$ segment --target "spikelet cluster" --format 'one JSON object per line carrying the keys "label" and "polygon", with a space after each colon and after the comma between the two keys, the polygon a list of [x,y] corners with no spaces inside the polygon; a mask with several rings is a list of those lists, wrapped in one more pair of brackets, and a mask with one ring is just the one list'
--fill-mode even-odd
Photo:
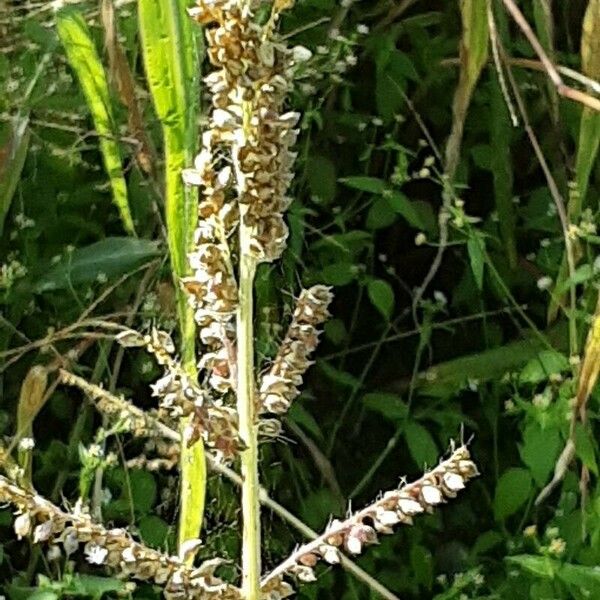
{"label": "spikelet cluster", "polygon": [[328,308],[333,298],[330,288],[322,285],[318,285],[302,290],[297,301],[290,326],[270,369],[261,379],[259,398],[261,411],[278,414],[284,413],[289,409],[291,401],[300,394],[299,387],[303,381],[303,375],[311,364],[309,357],[318,345],[319,333],[318,326],[325,322],[329,315]]}
{"label": "spikelet cluster", "polygon": [[[242,3],[232,0],[201,0],[189,12],[193,19],[206,26],[207,55],[214,69],[205,79],[212,103],[208,126],[202,137],[202,148],[192,169],[183,170],[186,183],[200,187],[199,224],[195,234],[195,248],[189,257],[193,275],[183,281],[195,311],[201,339],[206,348],[198,367],[207,372],[210,385],[218,392],[225,393],[233,388],[234,356],[233,348],[235,335],[232,325],[237,299],[237,284],[234,276],[230,251],[233,229],[241,223],[248,231],[248,248],[241,249],[259,261],[273,261],[282,254],[288,234],[283,215],[290,202],[287,191],[292,178],[292,166],[296,155],[289,150],[296,141],[299,113],[283,113],[283,103],[290,86],[292,59],[285,47],[271,40],[276,10],[268,26],[261,27],[254,21],[250,2]],[[291,2],[284,2],[278,9],[286,8]]]}
{"label": "spikelet cluster", "polygon": [[213,108],[200,163],[203,167],[211,155],[214,161],[214,146],[218,145],[228,154],[234,166],[234,183],[243,223],[251,229],[251,241],[248,250],[259,261],[271,262],[280,256],[285,246],[288,231],[282,216],[290,202],[287,191],[293,176],[291,171],[296,156],[290,149],[296,141],[297,133],[296,128],[300,114],[291,112],[283,113],[283,104],[291,84],[292,56],[283,44],[272,40],[273,19],[263,28],[253,20],[250,2],[244,4],[234,0],[199,0],[198,5],[189,12],[195,20],[207,26],[208,57],[215,70],[204,79],[211,93]]}
{"label": "spikelet cluster", "polygon": [[465,483],[479,474],[466,446],[462,446],[453,452],[449,459],[445,460],[417,481],[404,485],[398,489],[386,492],[380,499],[343,521],[333,520],[321,536],[296,550],[291,556],[268,575],[263,582],[263,591],[270,590],[268,598],[274,600],[289,588],[284,586],[280,591],[278,584],[284,584],[283,575],[293,575],[302,581],[315,581],[314,566],[321,560],[331,564],[340,563],[340,550],[353,555],[361,554],[364,548],[377,542],[378,534],[393,534],[393,527],[400,524],[412,524],[414,516],[432,511],[448,499],[453,498],[465,487]]}
{"label": "spikelet cluster", "polygon": [[123,576],[156,583],[164,587],[164,596],[167,600],[200,599],[218,599],[236,600],[242,598],[237,589],[213,575],[219,561],[209,561],[199,568],[189,568],[177,557],[169,556],[134,541],[125,529],[107,529],[93,522],[89,514],[79,506],[72,512],[65,512],[47,500],[14,484],[0,475],[0,501],[12,504],[17,509],[14,527],[17,538],[32,536],[33,543],[48,543],[62,548],[67,556],[82,548],[90,564],[103,565],[118,570]]}
{"label": "spikelet cluster", "polygon": [[184,440],[190,446],[201,437],[207,446],[215,451],[217,457],[228,460],[234,456],[239,448],[238,420],[237,414],[233,408],[224,405],[213,397],[186,373],[174,356],[175,346],[167,333],[154,330],[149,334],[143,335],[133,330],[128,330],[115,337],[120,344],[127,347],[142,346],[155,356],[158,363],[164,367],[164,375],[151,386],[153,395],[159,399],[159,416],[164,420],[178,421],[182,418],[192,415],[191,424],[184,430]]}

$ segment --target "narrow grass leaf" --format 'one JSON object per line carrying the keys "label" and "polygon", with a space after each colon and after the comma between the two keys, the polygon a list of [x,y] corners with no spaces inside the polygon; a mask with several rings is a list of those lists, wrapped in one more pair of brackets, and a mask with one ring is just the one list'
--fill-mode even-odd
{"label": "narrow grass leaf", "polygon": [[110,180],[114,202],[118,209],[125,229],[130,235],[136,235],[128,201],[127,187],[123,174],[119,145],[115,139],[116,130],[106,74],[84,18],[75,10],[67,8],[59,10],[56,16],[57,30],[67,56],[70,65],[76,73],[88,105],[99,140],[100,149],[106,170]]}
{"label": "narrow grass leaf", "polygon": [[460,9],[463,29],[459,55],[460,59],[460,72],[458,85],[455,92],[453,103],[453,120],[452,129],[446,147],[446,169],[449,176],[453,178],[460,159],[460,153],[464,126],[473,91],[488,57],[488,45],[489,33],[487,21],[487,2],[480,0],[460,0]]}
{"label": "narrow grass leaf", "polygon": [[29,121],[28,117],[18,116],[13,121],[9,123],[9,133],[6,140],[0,148],[0,235],[2,234],[5,219],[10,207],[25,161],[29,145],[30,133],[28,126]]}
{"label": "narrow grass leaf", "polygon": [[72,253],[62,257],[60,262],[55,265],[39,278],[34,288],[35,292],[40,293],[58,290],[92,283],[96,281],[107,281],[124,274],[151,259],[161,254],[158,242],[127,237],[111,237],[82,248],[75,249]]}
{"label": "narrow grass leaf", "polygon": [[[165,216],[171,261],[177,292],[178,315],[182,337],[182,359],[185,367],[191,375],[195,375],[195,327],[193,314],[178,280],[188,273],[187,255],[191,246],[197,211],[196,193],[185,187],[181,176],[182,170],[192,164],[197,145],[197,120],[200,94],[199,81],[200,69],[197,34],[186,11],[185,3],[174,0],[138,0],[138,20],[146,75],[155,109],[162,126],[165,154]],[[180,548],[184,541],[199,538],[203,518],[206,483],[206,472],[203,443],[199,441],[190,449],[182,448],[182,457],[187,464],[182,472],[182,484],[180,526],[178,536]]]}
{"label": "narrow grass leaf", "polygon": [[[576,187],[575,192],[570,194],[568,205],[568,215],[570,223],[577,223],[584,207],[591,174],[594,167],[600,146],[600,114],[588,107],[583,107],[581,116],[575,166],[575,179]],[[583,20],[581,44],[581,67],[583,74],[592,79],[596,80],[600,79],[600,0],[590,0]],[[548,321],[553,322],[557,317],[559,308],[565,295],[565,288],[569,273],[566,254],[564,252],[556,283],[556,290],[548,310]]]}
{"label": "narrow grass leaf", "polygon": [[483,283],[485,260],[484,252],[482,248],[483,239],[475,234],[467,240],[467,246],[471,267],[476,284],[479,290],[483,290]]}

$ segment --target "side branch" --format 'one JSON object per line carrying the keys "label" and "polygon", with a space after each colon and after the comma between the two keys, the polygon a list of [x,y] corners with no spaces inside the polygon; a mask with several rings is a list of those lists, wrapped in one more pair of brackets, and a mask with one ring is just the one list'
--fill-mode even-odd
{"label": "side branch", "polygon": [[236,600],[241,598],[239,590],[214,576],[214,571],[223,561],[217,560],[206,561],[200,568],[187,567],[180,558],[164,554],[133,540],[124,529],[108,529],[92,521],[90,515],[77,505],[73,512],[66,512],[49,501],[10,482],[7,478],[0,476],[0,502],[8,502],[17,508],[17,516],[14,522],[15,533],[20,538],[33,534],[33,543],[47,543],[62,544],[67,555],[77,550],[80,544],[84,544],[84,552],[89,563],[111,567],[128,577],[152,582],[163,586],[165,599],[172,600],[178,598]]}
{"label": "side branch", "polygon": [[303,581],[311,581],[315,579],[313,568],[320,559],[330,564],[336,564],[340,562],[339,548],[355,555],[361,554],[364,546],[377,543],[377,533],[387,534],[393,532],[392,526],[399,524],[412,524],[412,517],[423,512],[429,512],[449,498],[453,498],[465,487],[465,483],[478,475],[477,466],[472,462],[467,446],[462,446],[453,452],[450,458],[446,460],[414,482],[385,493],[382,498],[343,521],[333,520],[324,533],[314,540],[300,547],[262,580],[263,591],[277,591],[279,585],[284,585],[282,579],[286,575],[294,575]]}

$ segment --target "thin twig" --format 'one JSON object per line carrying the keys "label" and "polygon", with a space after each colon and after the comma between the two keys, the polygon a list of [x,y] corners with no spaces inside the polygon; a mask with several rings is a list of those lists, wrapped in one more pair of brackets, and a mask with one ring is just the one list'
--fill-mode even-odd
{"label": "thin twig", "polygon": [[576,353],[577,345],[577,325],[575,320],[576,298],[575,285],[573,281],[573,276],[575,272],[575,261],[572,244],[569,234],[569,221],[564,200],[559,190],[542,150],[536,135],[530,123],[526,107],[510,66],[505,60],[506,54],[501,43],[499,41],[498,48],[503,61],[507,68],[507,73],[524,127],[542,169],[557,210],[564,238],[570,282],[570,305],[571,312],[569,316],[570,348],[571,354]]}
{"label": "thin twig", "polygon": [[557,69],[546,53],[523,14],[513,0],[502,0],[504,5],[528,40],[534,50],[538,56],[548,76],[556,88],[558,93],[562,96],[582,104],[596,111],[600,111],[600,99],[595,98],[586,93],[566,85],[563,81]]}

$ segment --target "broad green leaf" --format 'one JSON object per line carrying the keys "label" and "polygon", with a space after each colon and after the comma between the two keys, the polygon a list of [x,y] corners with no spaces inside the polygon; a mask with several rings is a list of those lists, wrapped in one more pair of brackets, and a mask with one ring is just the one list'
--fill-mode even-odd
{"label": "broad green leaf", "polygon": [[45,590],[36,590],[32,592],[27,598],[29,600],[59,600],[59,595],[55,592],[51,590]]}
{"label": "broad green leaf", "polygon": [[317,361],[317,365],[330,380],[343,386],[352,388],[359,387],[360,383],[359,380],[354,377],[349,373],[338,369],[329,364],[328,362],[319,360]]}
{"label": "broad green leaf", "polygon": [[357,275],[357,271],[354,264],[344,262],[342,263],[334,263],[323,268],[320,272],[318,278],[322,283],[335,286],[343,286],[348,284],[355,280]]}
{"label": "broad green leaf", "polygon": [[498,481],[495,492],[494,501],[494,510],[495,518],[500,521],[505,519],[515,513],[526,503],[530,496],[532,491],[532,481],[530,473],[526,469],[520,468],[512,468],[505,471]]}
{"label": "broad green leaf", "polygon": [[[157,485],[154,476],[149,472],[139,469],[131,469],[128,475],[131,488],[131,501],[137,514],[146,514],[151,511],[155,502],[157,494]],[[124,485],[124,491],[128,491],[127,485]]]}
{"label": "broad green leaf", "polygon": [[569,368],[569,363],[567,357],[562,353],[552,350],[542,350],[536,357],[531,359],[524,367],[519,376],[519,381],[522,383],[536,384],[541,382],[547,380],[550,375],[563,372]]}
{"label": "broad green leaf", "polygon": [[376,198],[372,204],[367,215],[366,226],[372,230],[380,229],[388,227],[396,221],[397,217],[396,211],[391,206],[387,198],[383,197]]}
{"label": "broad green leaf", "polygon": [[115,136],[118,132],[114,119],[112,105],[106,75],[86,22],[79,12],[70,8],[63,8],[56,15],[57,30],[66,53],[69,63],[75,72],[82,88],[98,135],[100,148],[106,170],[110,180],[114,202],[118,209],[125,229],[131,236],[136,234],[129,206],[126,183],[123,175],[121,154]]}
{"label": "broad green leaf", "polygon": [[439,453],[437,445],[428,430],[416,421],[410,421],[405,424],[404,433],[405,437],[411,456],[419,468],[435,465],[438,459]]}
{"label": "broad green leaf", "polygon": [[421,230],[429,230],[428,223],[422,218],[420,210],[416,208],[414,204],[401,192],[395,190],[384,193],[385,196],[393,210],[406,219],[407,222],[414,227]]}
{"label": "broad green leaf", "polygon": [[482,554],[486,554],[490,550],[503,542],[504,540],[503,536],[497,531],[490,530],[483,533],[478,536],[472,549],[472,553],[476,556]]}
{"label": "broad green leaf", "polygon": [[372,392],[364,395],[362,402],[365,407],[380,414],[392,422],[399,423],[403,421],[408,415],[408,408],[398,395],[382,392]]}
{"label": "broad green leaf", "polygon": [[164,548],[166,542],[170,532],[170,528],[167,522],[155,515],[146,515],[140,519],[138,525],[141,538],[145,543],[154,548]]}
{"label": "broad green leaf", "polygon": [[548,477],[552,472],[561,449],[561,438],[558,429],[554,428],[543,429],[538,423],[531,423],[526,428],[523,434],[523,444],[519,446],[520,455],[524,463],[530,470],[537,485],[542,487],[546,482]]}
{"label": "broad green leaf", "polygon": [[588,566],[565,563],[560,566],[557,573],[558,578],[565,583],[571,586],[575,586],[580,593],[582,598],[593,598],[595,593],[597,594],[600,589],[600,570],[597,565],[592,565]]}
{"label": "broad green leaf", "polygon": [[433,558],[431,553],[427,548],[420,544],[412,544],[410,551],[410,560],[411,568],[415,576],[416,581],[427,589],[431,589],[433,582]]}
{"label": "broad green leaf", "polygon": [[122,237],[111,237],[82,248],[78,248],[65,256],[39,279],[33,290],[38,293],[64,289],[73,286],[78,286],[92,283],[99,280],[111,280],[132,270],[161,253],[157,242],[134,238]]}
{"label": "broad green leaf", "polygon": [[578,423],[575,431],[575,437],[576,455],[582,462],[593,474],[598,475],[598,467],[596,459],[596,453],[597,449],[590,431],[581,423]]}
{"label": "broad green leaf", "polygon": [[311,248],[315,251],[323,252],[328,250],[342,253],[348,257],[352,257],[357,255],[372,244],[372,234],[368,232],[359,230],[353,230],[344,233],[329,235],[319,239],[312,244]]}
{"label": "broad green leaf", "polygon": [[362,176],[352,176],[339,179],[340,182],[349,187],[358,190],[375,194],[382,194],[387,187],[386,181],[374,177]]}
{"label": "broad green leaf", "polygon": [[316,419],[299,402],[293,402],[288,412],[288,418],[304,428],[307,431],[315,438],[320,440],[324,439],[323,433]]}
{"label": "broad green leaf", "polygon": [[95,600],[99,600],[105,594],[111,592],[121,592],[124,590],[125,586],[124,582],[114,578],[83,574],[78,574],[74,576],[73,587],[85,594],[92,596]]}
{"label": "broad green leaf", "polygon": [[370,301],[385,318],[389,320],[393,312],[395,300],[394,292],[391,286],[387,281],[380,279],[371,279],[367,285],[367,290]]}
{"label": "broad green leaf", "polygon": [[30,132],[28,125],[30,120],[26,117],[18,116],[12,121],[8,123],[9,133],[0,150],[0,236],[3,231],[4,221],[9,210],[14,193],[22,171],[29,146]]}
{"label": "broad green leaf", "polygon": [[476,284],[479,290],[483,290],[483,281],[485,262],[485,256],[482,247],[484,243],[482,237],[475,234],[467,240],[467,246],[471,267]]}
{"label": "broad green leaf", "polygon": [[555,576],[559,563],[547,557],[545,557],[523,554],[525,555],[519,555],[507,557],[505,560],[520,567],[526,571],[539,577],[552,578]]}
{"label": "broad green leaf", "polygon": [[587,282],[596,276],[593,266],[590,264],[585,264],[575,269],[572,277],[565,276],[559,283],[558,280],[555,289],[555,294],[561,296],[567,293],[571,286],[572,285],[579,285]]}
{"label": "broad green leaf", "polygon": [[337,346],[341,346],[348,338],[348,332],[345,324],[343,320],[334,318],[327,321],[324,326],[324,333],[327,339]]}

